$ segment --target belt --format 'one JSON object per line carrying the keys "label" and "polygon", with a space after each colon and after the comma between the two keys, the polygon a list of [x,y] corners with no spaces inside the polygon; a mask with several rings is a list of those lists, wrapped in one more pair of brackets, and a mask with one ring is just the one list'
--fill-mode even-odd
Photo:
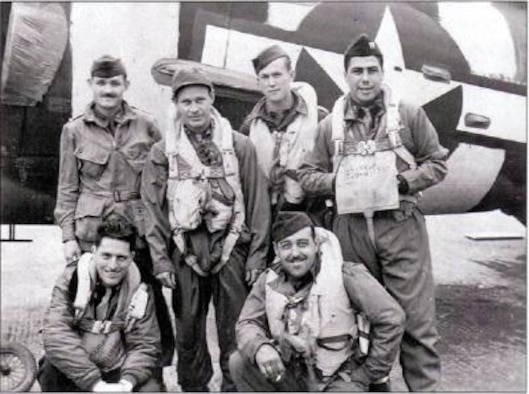
{"label": "belt", "polygon": [[141,197],[139,192],[131,191],[124,191],[116,190],[112,192],[113,198],[115,202],[122,202],[126,201],[139,199]]}

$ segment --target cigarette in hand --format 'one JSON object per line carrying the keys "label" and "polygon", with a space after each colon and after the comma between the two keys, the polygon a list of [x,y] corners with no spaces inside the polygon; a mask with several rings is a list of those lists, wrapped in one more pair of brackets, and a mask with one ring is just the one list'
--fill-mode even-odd
{"label": "cigarette in hand", "polygon": [[282,378],[282,375],[279,374],[279,376],[278,374],[275,380],[275,382],[279,382]]}

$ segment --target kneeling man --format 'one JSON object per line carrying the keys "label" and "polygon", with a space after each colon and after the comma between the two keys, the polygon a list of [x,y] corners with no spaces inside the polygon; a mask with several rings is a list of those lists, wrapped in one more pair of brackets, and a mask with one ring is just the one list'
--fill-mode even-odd
{"label": "kneeling man", "polygon": [[[343,262],[339,241],[331,232],[314,226],[305,212],[280,212],[272,228],[276,263],[259,277],[247,299],[242,310],[236,329],[239,350],[230,358],[230,371],[239,391],[368,391],[369,385],[387,377],[397,354],[404,327],[404,312],[361,263]],[[369,351],[359,340],[359,314],[367,318],[371,325]]]}
{"label": "kneeling man", "polygon": [[85,253],[78,262],[67,266],[53,289],[51,303],[43,323],[43,339],[46,355],[40,364],[39,379],[42,391],[86,391],[101,392],[160,391],[161,387],[152,377],[152,371],[160,354],[160,333],[156,318],[151,288],[141,282],[140,273],[133,260],[136,236],[136,230],[131,224],[120,217],[105,219],[98,227],[93,253]]}

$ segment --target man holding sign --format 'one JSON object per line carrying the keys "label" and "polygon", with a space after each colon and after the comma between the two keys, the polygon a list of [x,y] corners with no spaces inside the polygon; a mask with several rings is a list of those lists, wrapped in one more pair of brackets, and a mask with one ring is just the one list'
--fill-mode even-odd
{"label": "man holding sign", "polygon": [[307,196],[333,196],[335,201],[335,216],[332,228],[340,241],[345,261],[361,261],[399,303],[406,313],[406,327],[401,346],[400,360],[405,381],[410,391],[432,391],[436,389],[440,376],[440,359],[435,347],[438,335],[435,326],[435,297],[427,232],[424,217],[416,206],[421,191],[441,181],[445,177],[447,150],[440,145],[436,131],[422,109],[398,100],[396,94],[383,85],[383,56],[376,44],[363,34],[347,50],[344,57],[345,77],[350,91],[336,101],[332,112],[320,123],[314,149],[307,156],[300,170],[300,179]]}

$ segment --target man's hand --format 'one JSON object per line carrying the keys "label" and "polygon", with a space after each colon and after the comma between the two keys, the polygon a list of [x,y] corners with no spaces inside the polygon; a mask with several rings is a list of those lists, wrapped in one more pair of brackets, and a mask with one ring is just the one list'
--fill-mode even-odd
{"label": "man's hand", "polygon": [[96,383],[92,388],[92,392],[123,392],[124,388],[122,384],[118,383],[105,383],[107,382],[101,380]]}
{"label": "man's hand", "polygon": [[169,288],[174,289],[176,288],[176,281],[175,274],[170,272],[164,272],[157,275],[156,274],[156,278],[160,281],[162,285]]}
{"label": "man's hand", "polygon": [[263,271],[260,269],[249,269],[251,270],[247,270],[246,273],[245,279],[248,285],[250,286],[254,285],[253,284],[257,279],[261,273]]}
{"label": "man's hand", "polygon": [[258,350],[255,356],[255,360],[258,367],[262,374],[266,376],[270,381],[275,382],[279,382],[283,376],[285,371],[285,367],[282,361],[281,357],[279,353],[273,346],[268,344],[263,344]]}
{"label": "man's hand", "polygon": [[127,380],[125,379],[121,379],[118,384],[120,384],[122,387],[122,392],[132,392],[133,390],[133,384]]}
{"label": "man's hand", "polygon": [[81,257],[82,252],[77,240],[69,240],[65,242],[63,246],[65,259],[67,264],[69,264],[77,260]]}

